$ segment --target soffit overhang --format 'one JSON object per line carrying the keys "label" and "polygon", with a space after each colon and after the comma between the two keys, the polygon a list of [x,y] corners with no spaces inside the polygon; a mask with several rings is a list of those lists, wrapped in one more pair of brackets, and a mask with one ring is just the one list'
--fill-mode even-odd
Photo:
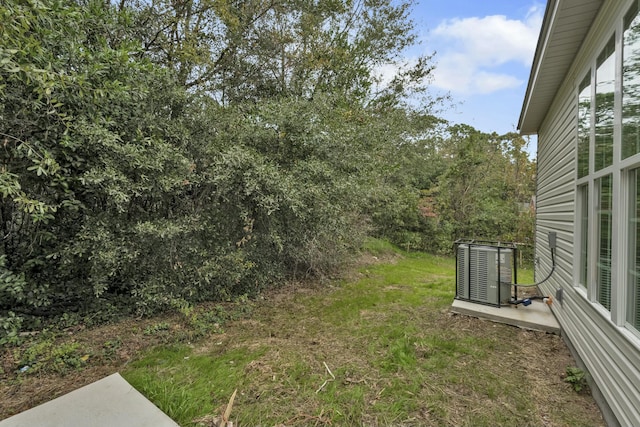
{"label": "soffit overhang", "polygon": [[543,21],[535,53],[532,67],[518,125],[521,134],[528,135],[537,133],[586,36],[604,0],[548,0]]}

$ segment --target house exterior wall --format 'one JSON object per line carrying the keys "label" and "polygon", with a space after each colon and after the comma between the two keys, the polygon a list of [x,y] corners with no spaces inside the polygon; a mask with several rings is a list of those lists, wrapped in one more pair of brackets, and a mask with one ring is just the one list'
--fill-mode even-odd
{"label": "house exterior wall", "polygon": [[[537,219],[536,226],[536,279],[545,278],[552,267],[547,237],[549,231],[557,232],[556,269],[550,280],[541,286],[543,293],[556,296],[558,289],[562,289],[562,301],[556,300],[551,308],[562,328],[564,335],[592,377],[608,407],[602,408],[608,423],[626,426],[640,426],[640,337],[624,326],[619,302],[608,311],[594,301],[585,288],[578,285],[578,267],[573,263],[579,259],[578,220],[576,209],[578,106],[578,85],[595,58],[614,32],[619,33],[622,28],[622,18],[633,1],[610,0],[605,2],[538,131]],[[619,223],[613,221],[613,254],[612,295],[616,295],[616,279],[624,274],[624,268],[617,263],[623,258],[624,248],[617,241]],[[614,189],[614,219],[620,213],[621,189],[616,196]],[[614,187],[620,184],[624,171],[613,171]],[[590,234],[596,235],[595,223],[589,225]],[[590,250],[596,250],[595,243],[590,243]],[[595,197],[591,187],[588,198]],[[616,37],[616,45],[620,45],[620,36]],[[620,133],[619,124],[614,133]]]}

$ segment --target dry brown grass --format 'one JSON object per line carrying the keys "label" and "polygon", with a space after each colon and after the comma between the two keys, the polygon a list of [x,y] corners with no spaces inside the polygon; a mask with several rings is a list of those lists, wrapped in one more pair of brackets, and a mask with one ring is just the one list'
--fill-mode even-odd
{"label": "dry brown grass", "polygon": [[[233,383],[225,383],[223,378],[210,378],[206,399],[211,405],[198,415],[184,414],[179,423],[208,425],[225,408],[232,390],[238,389],[231,418],[241,425],[331,426],[342,425],[455,425],[601,426],[605,424],[593,399],[586,393],[577,393],[563,379],[566,367],[576,365],[560,336],[514,328],[448,312],[447,292],[452,276],[440,270],[417,271],[414,278],[405,273],[395,276],[371,265],[379,260],[370,257],[368,266],[352,274],[348,284],[291,284],[266,294],[256,305],[252,315],[226,324],[223,331],[191,343],[181,342],[193,362],[229,360],[218,373],[224,378],[229,363],[233,363]],[[98,328],[70,330],[57,340],[77,342],[90,356],[83,368],[62,376],[55,373],[19,374],[15,350],[6,350],[2,356],[2,380],[0,387],[0,420],[113,373],[123,370],[135,379],[146,368],[151,387],[170,378],[178,387],[181,374],[192,389],[204,374],[180,371],[180,366],[155,367],[144,361],[148,351],[172,342],[190,327],[179,314],[152,319],[130,320]],[[420,268],[395,256],[392,268],[407,271]],[[151,335],[143,331],[161,323],[168,329]],[[163,408],[163,401],[154,402]]]}

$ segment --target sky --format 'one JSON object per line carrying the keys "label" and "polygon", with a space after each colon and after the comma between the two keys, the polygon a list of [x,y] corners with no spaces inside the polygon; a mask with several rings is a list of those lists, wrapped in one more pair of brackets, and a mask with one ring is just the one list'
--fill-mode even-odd
{"label": "sky", "polygon": [[[516,130],[543,17],[546,2],[541,0],[416,0],[411,16],[415,23],[421,44],[410,51],[409,55],[435,53],[434,62],[436,67],[431,89],[434,94],[450,93],[453,104],[440,115],[451,122],[468,124],[481,131],[489,133],[494,132],[501,134]],[[535,157],[535,138],[529,148],[531,154]]]}

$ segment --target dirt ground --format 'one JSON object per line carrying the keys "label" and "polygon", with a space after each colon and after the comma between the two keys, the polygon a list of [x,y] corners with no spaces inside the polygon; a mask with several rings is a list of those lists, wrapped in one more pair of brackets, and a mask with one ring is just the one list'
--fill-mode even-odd
{"label": "dirt ground", "polygon": [[[146,319],[144,320],[129,320],[92,329],[74,328],[67,330],[64,335],[56,339],[56,343],[65,342],[77,342],[82,352],[90,355],[82,368],[63,374],[45,371],[32,374],[28,372],[20,372],[20,367],[18,349],[4,349],[0,362],[0,420],[46,402],[81,387],[89,384],[121,370],[141,351],[159,342],[157,338],[143,335],[142,331],[150,325],[157,323],[159,319]],[[106,342],[122,342],[119,348],[112,354],[105,354],[104,347]]]}
{"label": "dirt ground", "polygon": [[[114,324],[90,329],[78,327],[68,329],[56,342],[73,342],[78,344],[78,350],[88,356],[82,366],[65,374],[44,371],[35,373],[21,373],[18,358],[20,353],[15,349],[4,349],[0,363],[0,419],[4,419],[124,369],[140,352],[153,346],[167,341],[167,336],[160,334],[144,334],[145,330],[161,323],[167,325],[170,331],[174,332],[184,327],[179,315],[148,319],[131,319]],[[495,363],[511,366],[516,363],[524,368],[521,373],[522,386],[531,388],[539,412],[544,415],[545,408],[565,405],[570,400],[575,409],[575,402],[595,425],[605,425],[598,408],[593,399],[584,391],[577,400],[576,393],[565,380],[565,368],[576,364],[562,339],[556,335],[513,328],[516,332],[511,337],[519,342],[520,353],[497,358]],[[486,333],[497,326],[489,322],[462,315],[455,315],[447,311],[442,313],[441,321],[458,330],[467,330],[481,334]],[[284,309],[291,300],[292,293],[314,294],[323,291],[322,287],[312,286],[292,289],[282,289],[266,296],[258,305]],[[245,328],[252,320],[248,318],[228,325],[225,335],[231,340],[235,328]],[[556,426],[552,421],[545,422],[544,426]]]}

